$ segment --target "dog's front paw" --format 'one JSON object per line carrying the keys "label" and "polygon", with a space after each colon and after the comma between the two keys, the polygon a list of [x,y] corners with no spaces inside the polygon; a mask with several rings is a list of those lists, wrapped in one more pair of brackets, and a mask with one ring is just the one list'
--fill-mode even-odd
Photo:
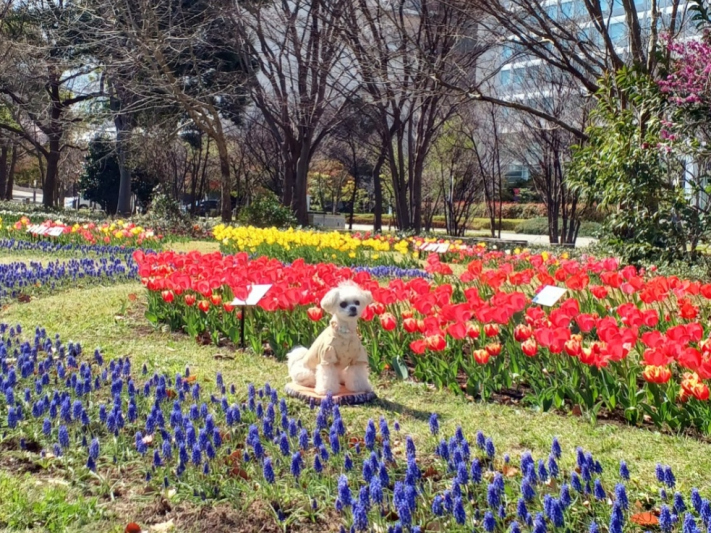
{"label": "dog's front paw", "polygon": [[366,382],[362,387],[362,391],[360,392],[368,393],[373,392],[373,388],[372,385],[368,382]]}
{"label": "dog's front paw", "polygon": [[314,392],[318,395],[326,397],[329,393],[334,394],[338,391],[333,391],[329,389],[320,387],[316,387],[315,389],[314,387]]}

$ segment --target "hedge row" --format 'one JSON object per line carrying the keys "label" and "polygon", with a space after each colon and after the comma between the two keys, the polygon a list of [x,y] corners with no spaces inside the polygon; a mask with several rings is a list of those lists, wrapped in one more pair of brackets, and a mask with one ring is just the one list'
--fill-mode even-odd
{"label": "hedge row", "polygon": [[[546,216],[532,219],[520,221],[515,228],[514,231],[521,234],[542,235],[548,235],[548,220]],[[580,229],[579,236],[584,237],[597,237],[601,226],[598,222],[582,221]],[[559,220],[559,229],[562,229],[562,220]]]}

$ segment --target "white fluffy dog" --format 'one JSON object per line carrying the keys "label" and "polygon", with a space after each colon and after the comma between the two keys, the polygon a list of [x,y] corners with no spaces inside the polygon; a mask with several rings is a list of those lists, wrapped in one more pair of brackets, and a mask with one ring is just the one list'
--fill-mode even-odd
{"label": "white fluffy dog", "polygon": [[317,394],[325,395],[329,392],[337,394],[342,383],[348,391],[360,393],[373,391],[368,379],[369,369],[368,357],[357,333],[357,322],[366,306],[372,303],[372,294],[351,282],[345,282],[329,291],[323,298],[320,304],[323,310],[332,315],[329,326],[319,335],[310,348],[296,347],[288,355],[288,363],[289,375],[296,384],[314,389]]}

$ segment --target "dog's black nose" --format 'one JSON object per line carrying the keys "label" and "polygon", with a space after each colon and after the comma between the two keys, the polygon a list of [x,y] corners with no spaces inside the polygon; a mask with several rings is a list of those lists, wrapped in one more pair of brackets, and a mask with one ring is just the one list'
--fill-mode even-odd
{"label": "dog's black nose", "polygon": [[349,315],[353,317],[357,316],[357,314],[358,312],[356,307],[351,307],[349,310]]}

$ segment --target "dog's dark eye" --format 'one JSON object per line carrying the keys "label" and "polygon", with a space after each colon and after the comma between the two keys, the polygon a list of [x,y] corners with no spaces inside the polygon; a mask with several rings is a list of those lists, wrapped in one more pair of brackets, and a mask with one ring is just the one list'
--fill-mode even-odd
{"label": "dog's dark eye", "polygon": [[357,300],[353,303],[357,306],[360,306],[360,302]]}
{"label": "dog's dark eye", "polygon": [[344,309],[347,307],[347,301],[346,303],[345,301],[340,303],[340,307]]}

